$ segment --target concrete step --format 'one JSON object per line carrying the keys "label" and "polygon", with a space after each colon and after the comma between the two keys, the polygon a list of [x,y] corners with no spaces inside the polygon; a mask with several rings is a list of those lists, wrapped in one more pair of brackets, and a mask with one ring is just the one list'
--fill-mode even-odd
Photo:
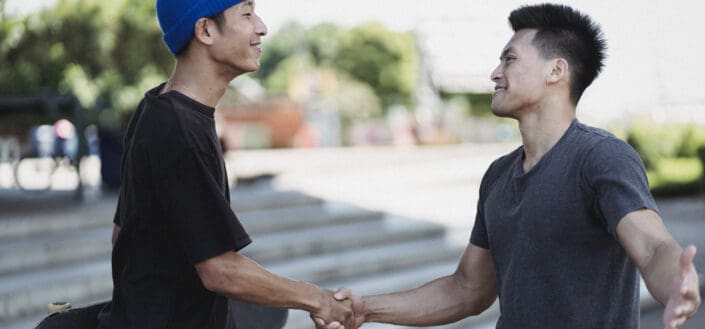
{"label": "concrete step", "polygon": [[[28,208],[12,209],[10,205],[0,222],[0,240],[9,239],[19,239],[33,236],[67,231],[105,226],[112,227],[112,222],[117,201],[114,197],[101,197],[84,203],[76,202],[69,204],[60,204],[44,207],[39,205]],[[234,190],[231,195],[233,207],[237,213],[255,212],[265,209],[282,210],[280,208],[322,205],[324,200],[295,191],[283,191],[263,190],[250,191],[246,190]],[[25,207],[30,207],[29,201],[25,201]],[[52,203],[50,199],[47,203]]]}
{"label": "concrete step", "polygon": [[37,271],[3,276],[0,280],[0,321],[15,318],[46,312],[46,305],[53,301],[78,301],[90,299],[104,299],[110,296],[112,289],[112,282],[109,258],[91,261],[87,261],[76,265],[70,265]]}
{"label": "concrete step", "polygon": [[[15,318],[45,312],[46,303],[57,300],[67,300],[72,301],[96,298],[109,298],[112,287],[109,256],[93,260],[84,260],[79,263],[72,263],[31,271],[17,272],[0,276],[0,319]],[[394,248],[393,244],[408,239],[417,239],[440,236],[444,233],[439,226],[419,223],[404,225],[390,218],[384,221],[367,222],[325,227],[297,232],[286,232],[262,235],[254,240],[264,242],[245,248],[256,254],[267,255],[265,259],[282,261],[286,258],[305,257],[322,253],[339,252],[346,248],[357,248],[365,246],[377,246],[382,250],[387,246]],[[326,272],[333,273],[328,262],[329,269],[321,266],[312,268],[313,274],[301,274],[310,277],[322,277]],[[281,263],[283,267],[291,268],[296,265]],[[71,254],[71,246],[65,249],[65,255]],[[96,237],[102,233],[93,233]]]}
{"label": "concrete step", "polygon": [[[111,242],[112,224],[95,226],[91,224],[86,228],[76,228],[69,230],[56,231],[22,238],[12,238],[0,239],[0,275],[42,268],[59,264],[67,264],[90,258],[102,257],[109,258],[111,249]],[[362,223],[381,220],[383,214],[341,204],[321,204],[289,208],[244,212],[241,217],[244,225],[253,236],[266,234],[270,231],[279,232],[286,230],[304,230],[313,226],[325,227],[332,225],[339,225],[351,222]]]}
{"label": "concrete step", "polygon": [[375,275],[440,261],[459,259],[464,248],[452,248],[447,245],[445,239],[438,237],[427,239],[381,246],[360,246],[349,251],[327,254],[264,265],[272,271],[296,279],[311,282],[321,283],[366,275]]}
{"label": "concrete step", "polygon": [[308,256],[344,251],[361,246],[387,245],[404,241],[416,240],[441,236],[445,234],[444,228],[438,225],[401,219],[397,217],[387,216],[384,220],[313,228],[299,231],[292,231],[258,235],[252,234],[253,243],[241,252],[258,262],[265,263]]}
{"label": "concrete step", "polygon": [[0,240],[17,239],[23,239],[28,237],[90,228],[112,226],[116,201],[110,200],[99,199],[90,204],[86,204],[81,207],[77,206],[67,207],[61,211],[41,210],[39,213],[31,211],[7,215],[3,214],[4,218],[0,220]]}
{"label": "concrete step", "polygon": [[310,228],[351,223],[357,223],[382,220],[383,216],[382,213],[340,203],[328,203],[324,204],[318,204],[272,209],[257,210],[238,213],[238,217],[245,228],[250,235],[262,233],[270,233],[305,230]]}
{"label": "concrete step", "polygon": [[23,239],[0,240],[0,275],[25,271],[62,264],[68,264],[85,259],[98,258],[109,259],[112,247],[111,242],[112,231],[109,227],[102,226],[94,228],[89,228],[28,237]]}
{"label": "concrete step", "polygon": [[280,191],[268,189],[251,189],[247,188],[239,189],[232,189],[231,196],[231,203],[236,212],[250,211],[266,209],[273,209],[293,207],[309,205],[323,204],[323,199],[312,196],[296,191]]}

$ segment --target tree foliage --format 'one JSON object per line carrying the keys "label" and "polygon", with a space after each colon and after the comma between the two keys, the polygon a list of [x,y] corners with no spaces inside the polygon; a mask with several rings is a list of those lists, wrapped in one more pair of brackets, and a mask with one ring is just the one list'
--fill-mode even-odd
{"label": "tree foliage", "polygon": [[414,40],[412,35],[408,33],[392,33],[376,22],[350,29],[343,37],[335,64],[339,68],[359,80],[368,83],[376,92],[386,107],[396,104],[401,104],[410,107],[413,102],[412,98],[416,75],[417,60]]}
{"label": "tree foliage", "polygon": [[90,107],[100,103],[115,110],[107,113],[125,117],[136,106],[145,89],[166,78],[173,64],[173,59],[161,41],[161,34],[155,18],[155,9],[152,2],[140,0],[59,0],[55,6],[19,19],[5,18],[0,29],[0,54],[2,59],[0,63],[0,90],[4,94],[34,94],[44,91],[70,92],[76,95],[85,107]]}
{"label": "tree foliage", "polygon": [[[153,1],[140,0],[58,0],[55,5],[25,17],[7,17],[2,11],[0,18],[0,94],[36,94],[44,91],[74,93],[86,108],[99,107],[110,109],[103,114],[117,121],[128,117],[147,89],[168,78],[174,62],[162,41]],[[325,93],[338,100],[353,103],[337,106],[343,112],[354,113],[356,100],[364,100],[362,105],[371,107],[359,110],[367,116],[395,104],[413,106],[413,91],[416,79],[416,53],[413,35],[389,31],[379,24],[372,24],[346,29],[327,23],[308,28],[296,23],[288,23],[276,33],[265,38],[260,70],[254,74],[273,94],[286,94],[297,88],[304,89],[309,86],[291,86],[301,82],[317,84],[321,81],[335,81]],[[0,0],[0,10],[5,1]]]}
{"label": "tree foliage", "polygon": [[412,34],[391,32],[378,23],[372,23],[346,30],[329,23],[320,24],[308,29],[295,22],[286,25],[276,34],[264,40],[264,49],[261,68],[257,75],[276,91],[281,92],[283,87],[292,81],[298,81],[290,77],[312,68],[334,69],[338,74],[344,75],[346,81],[351,79],[367,85],[381,101],[384,108],[399,103],[410,108],[413,104],[413,92],[416,81],[417,58],[414,38]]}

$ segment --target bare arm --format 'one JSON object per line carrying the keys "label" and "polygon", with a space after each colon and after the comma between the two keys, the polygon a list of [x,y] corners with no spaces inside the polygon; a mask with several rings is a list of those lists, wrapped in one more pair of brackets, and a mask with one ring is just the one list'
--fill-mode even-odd
{"label": "bare arm", "polygon": [[113,229],[112,238],[112,244],[114,247],[114,245],[116,241],[121,228],[119,225],[115,224]]}
{"label": "bare arm", "polygon": [[353,297],[354,309],[356,314],[355,328],[365,322],[377,322],[416,326],[427,326],[451,323],[472,315],[476,315],[487,309],[495,300],[497,296],[494,267],[488,250],[469,244],[461,260],[455,273],[429,282],[417,288],[411,290],[382,295],[363,297],[359,299]]}
{"label": "bare arm", "polygon": [[341,303],[333,299],[332,292],[324,290],[312,284],[288,279],[271,273],[252,260],[235,252],[230,251],[194,265],[205,288],[221,295],[253,303],[275,307],[301,309],[309,312],[317,317],[342,323],[349,323],[351,315],[350,302]]}
{"label": "bare arm", "polygon": [[644,209],[630,213],[621,220],[617,227],[617,235],[620,242],[639,269],[649,291],[656,300],[667,307],[664,316],[664,320],[670,323],[672,319],[683,318],[679,325],[673,327],[678,327],[697,311],[700,304],[698,275],[692,263],[692,259],[695,253],[695,247],[689,247],[686,253],[672,237],[665,227],[659,215],[651,210]]}

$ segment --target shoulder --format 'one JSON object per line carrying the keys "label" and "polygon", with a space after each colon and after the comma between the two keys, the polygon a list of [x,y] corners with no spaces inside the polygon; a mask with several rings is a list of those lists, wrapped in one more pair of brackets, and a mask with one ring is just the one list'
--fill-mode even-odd
{"label": "shoulder", "polygon": [[585,155],[584,161],[599,160],[609,157],[625,157],[639,159],[637,153],[630,145],[613,134],[603,129],[594,127],[581,123],[577,123],[576,128],[576,132],[572,142],[573,149]]}
{"label": "shoulder", "polygon": [[156,95],[149,95],[145,98],[143,111],[139,123],[142,136],[142,142],[155,147],[167,147],[170,149],[189,148],[194,146],[194,139],[199,137],[199,126],[189,114],[192,112],[185,103],[177,97],[172,97],[168,94]]}
{"label": "shoulder", "polygon": [[615,173],[631,171],[637,171],[642,172],[645,170],[642,160],[636,151],[629,144],[610,133],[604,130],[583,125],[584,137],[587,141],[583,150],[584,156],[582,163],[582,175],[589,181],[591,177],[608,173]]}
{"label": "shoulder", "polygon": [[498,175],[503,172],[507,172],[507,170],[512,164],[521,159],[523,152],[523,147],[519,145],[515,150],[500,157],[493,161],[488,168],[483,177],[482,184],[486,185],[490,182],[496,180]]}

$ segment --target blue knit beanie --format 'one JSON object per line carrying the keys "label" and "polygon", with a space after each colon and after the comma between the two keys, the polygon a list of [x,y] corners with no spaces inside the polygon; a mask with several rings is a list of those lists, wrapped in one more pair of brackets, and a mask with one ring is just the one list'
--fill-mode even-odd
{"label": "blue knit beanie", "polygon": [[163,39],[172,54],[176,55],[188,44],[193,37],[195,24],[198,19],[205,17],[210,17],[220,13],[230,7],[244,0],[156,0],[156,6],[158,19],[163,33]]}

